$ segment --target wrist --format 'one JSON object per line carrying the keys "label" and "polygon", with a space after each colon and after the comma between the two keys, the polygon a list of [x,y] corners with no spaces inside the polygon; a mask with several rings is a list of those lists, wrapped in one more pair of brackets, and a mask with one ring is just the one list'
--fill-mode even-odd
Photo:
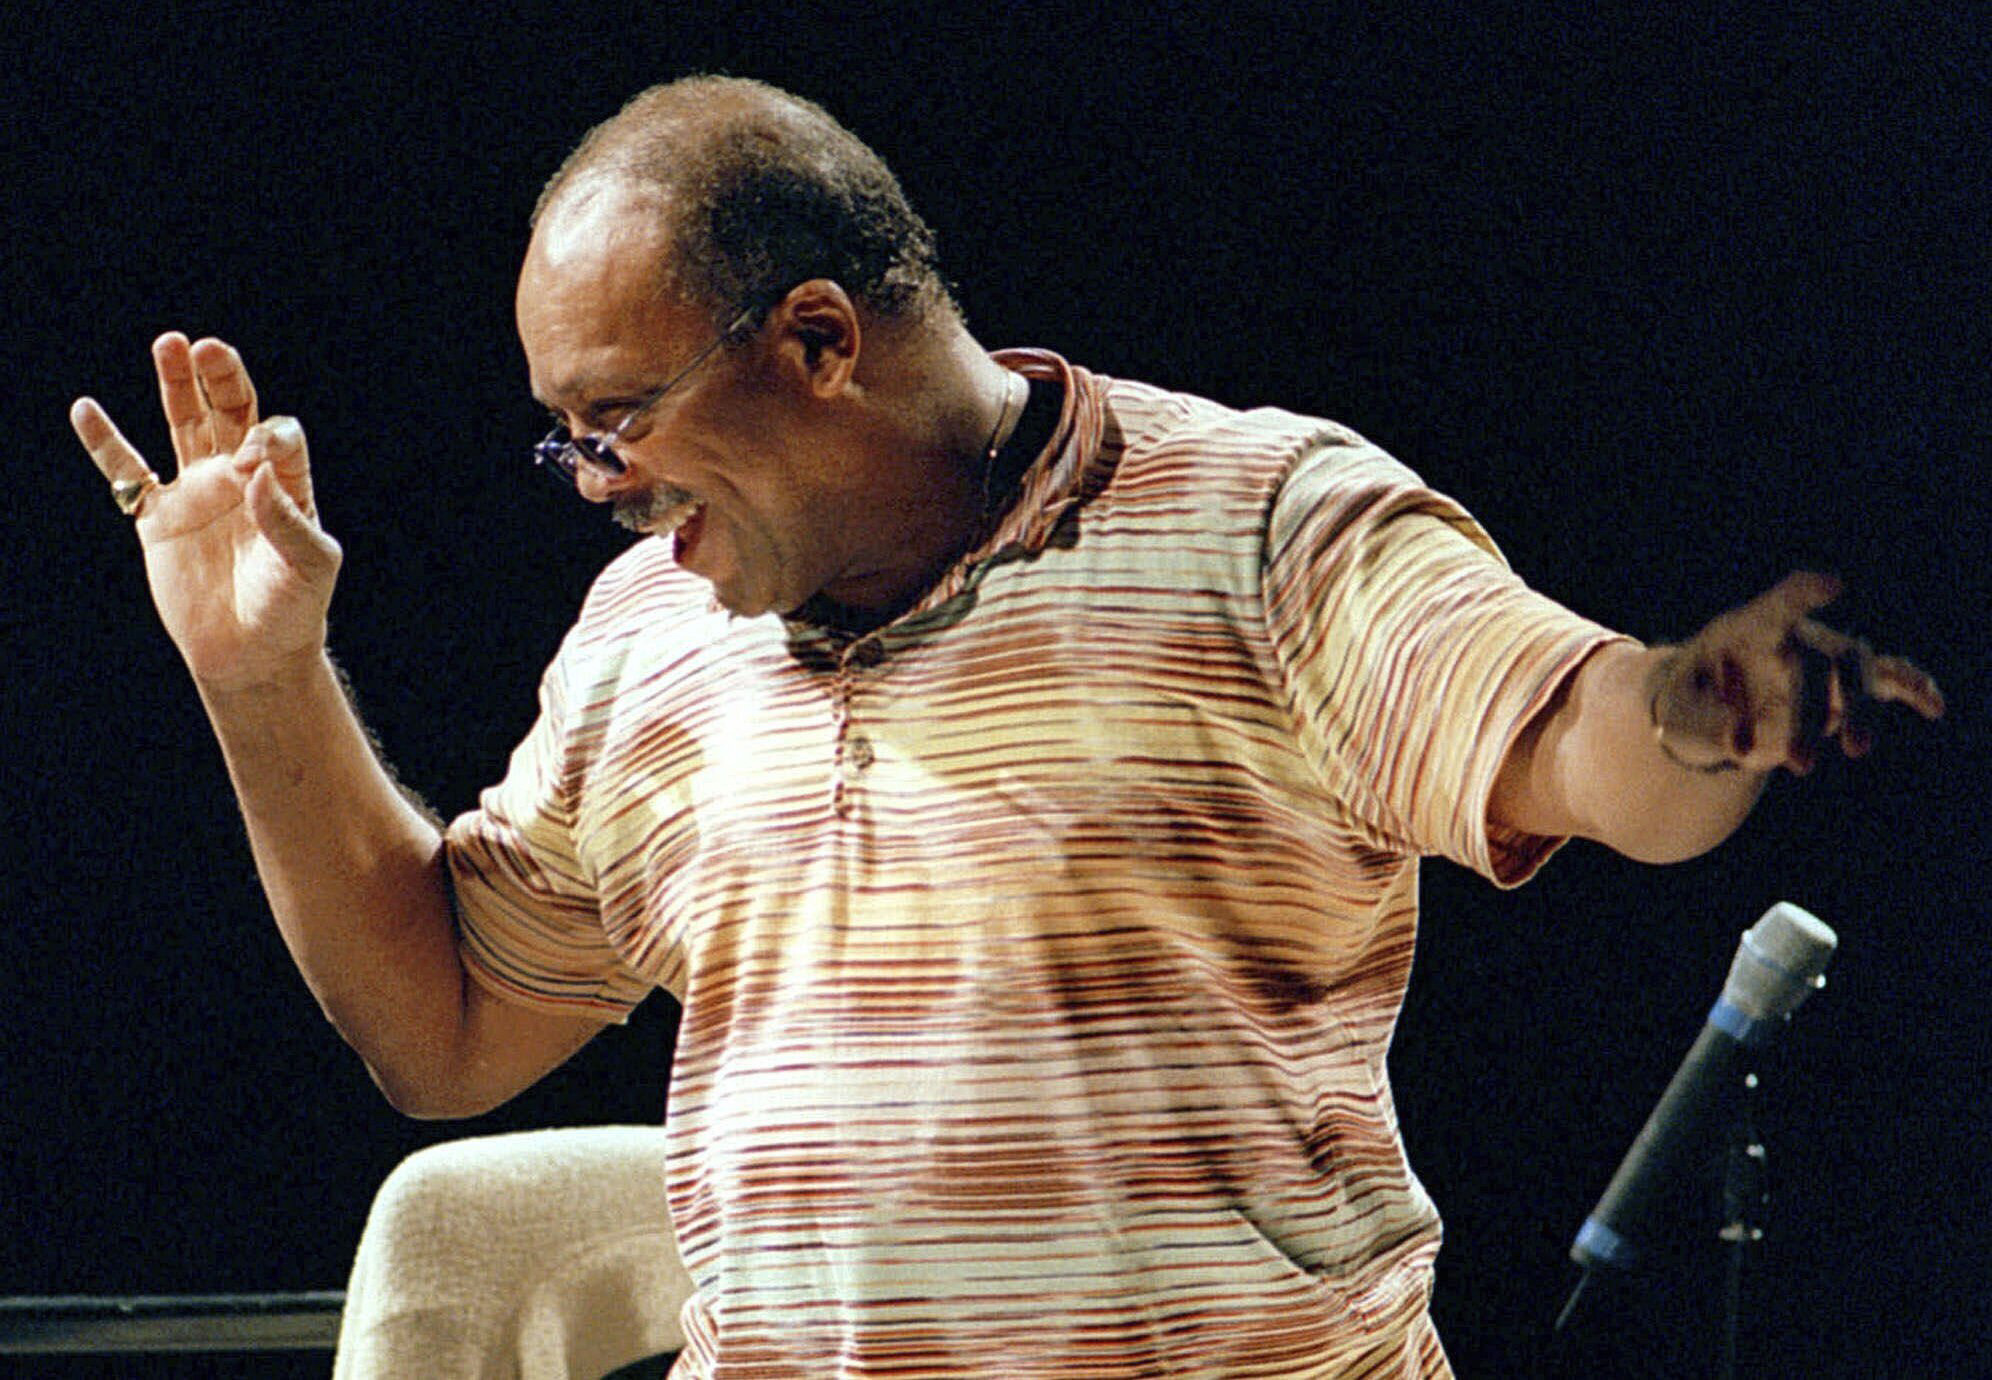
{"label": "wrist", "polygon": [[211,711],[271,703],[295,703],[300,695],[327,678],[336,681],[336,672],[323,644],[259,662],[252,666],[232,668],[228,674],[192,672],[198,694]]}
{"label": "wrist", "polygon": [[1669,764],[1682,771],[1702,775],[1717,775],[1741,771],[1741,763],[1720,756],[1707,760],[1698,760],[1669,741],[1669,731],[1661,711],[1662,698],[1674,689],[1688,655],[1686,646],[1656,648],[1661,653],[1653,663],[1646,678],[1647,721],[1656,750]]}

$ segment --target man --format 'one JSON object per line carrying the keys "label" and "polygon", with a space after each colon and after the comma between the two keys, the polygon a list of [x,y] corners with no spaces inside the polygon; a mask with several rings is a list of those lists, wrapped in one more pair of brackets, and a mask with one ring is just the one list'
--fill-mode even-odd
{"label": "man", "polygon": [[1807,770],[1822,743],[1865,750],[1856,712],[1877,699],[1942,713],[1930,678],[1813,621],[1833,582],[1798,574],[1675,647],[1642,648],[1521,587],[1465,513],[1343,427],[1269,410],[1243,414],[1020,351],[992,357],[969,336],[935,265],[931,239],[878,159],[816,107],[751,82],[700,78],[647,92],[581,144],[541,197],[515,303],[533,389],[558,422],[536,456],[649,537],[605,571],[543,684],[541,719],[481,808],[439,831],[378,763],[323,647],[339,547],[317,524],[301,428],[260,414],[241,360],[223,343],[163,336],[153,351],[181,470],[163,485],[88,399],[75,428],[137,526],[157,604],[216,726],[278,924],[312,990],[396,1106],[421,1117],[475,1114],[532,1084],[656,986],[684,1003],[667,1127],[670,1215],[696,1288],[683,1317],[686,1375],[1445,1375],[1426,1311],[1438,1218],[1404,1161],[1383,1069],[1415,932],[1417,858],[1440,852],[1512,886],[1573,835],[1652,861],[1693,857],[1735,829],[1773,769]]}

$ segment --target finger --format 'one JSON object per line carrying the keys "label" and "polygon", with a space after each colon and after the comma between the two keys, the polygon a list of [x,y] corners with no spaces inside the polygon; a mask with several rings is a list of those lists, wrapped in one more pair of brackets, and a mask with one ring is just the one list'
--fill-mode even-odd
{"label": "finger", "polygon": [[160,388],[162,409],[171,432],[174,453],[181,468],[212,453],[214,449],[209,424],[209,408],[201,392],[187,338],[179,332],[167,332],[153,341],[152,354]]}
{"label": "finger", "polygon": [[257,403],[254,389],[238,352],[219,339],[205,338],[191,346],[190,353],[198,387],[206,402],[212,445],[216,451],[231,451],[239,445],[248,429],[257,422]]}
{"label": "finger", "polygon": [[1844,747],[1850,740],[1844,735],[1849,728],[1856,703],[1863,698],[1866,648],[1857,644],[1833,657],[1827,686],[1828,700],[1825,722],[1821,730],[1822,737],[1840,739]]}
{"label": "finger", "polygon": [[236,452],[235,466],[240,472],[249,473],[266,466],[274,470],[280,486],[305,516],[314,520],[317,516],[304,433],[300,423],[289,417],[276,417],[255,425]]}
{"label": "finger", "polygon": [[113,483],[145,479],[153,473],[138,451],[127,441],[96,400],[85,397],[77,399],[70,409],[70,422],[78,438],[105,479]]}
{"label": "finger", "polygon": [[1877,655],[1865,641],[1846,635],[1810,619],[1801,619],[1793,628],[1793,641],[1826,653],[1834,659],[1842,685],[1850,701],[1862,697],[1906,704],[1928,719],[1941,718],[1945,708],[1943,696],[1932,678],[1912,663],[1900,657]]}
{"label": "finger", "polygon": [[1770,616],[1782,628],[1791,628],[1811,612],[1838,597],[1843,585],[1838,578],[1817,572],[1796,571],[1747,606],[1751,613]]}
{"label": "finger", "polygon": [[1848,722],[1838,736],[1844,753],[1849,759],[1858,759],[1866,756],[1873,746],[1873,739],[1871,734],[1856,724]]}
{"label": "finger", "polygon": [[1821,745],[1837,732],[1843,696],[1839,684],[1838,661],[1826,652],[1804,643],[1796,643],[1789,658],[1791,693],[1788,732],[1789,755],[1786,765],[1800,774],[1811,769]]}
{"label": "finger", "polygon": [[1933,678],[1905,659],[1886,655],[1874,655],[1867,658],[1865,666],[1865,691],[1872,699],[1905,704],[1927,719],[1933,720],[1942,717],[1946,707],[1943,695]]}
{"label": "finger", "polygon": [[1809,651],[1789,647],[1775,654],[1740,655],[1731,661],[1734,668],[1723,695],[1735,716],[1730,746],[1731,757],[1747,770],[1765,772],[1783,767],[1803,776],[1814,764],[1828,697],[1826,683],[1830,678],[1830,661]]}
{"label": "finger", "polygon": [[1812,678],[1820,672],[1820,659],[1825,660],[1825,711],[1817,736],[1824,738],[1836,737],[1856,701],[1866,696],[1867,668],[1873,654],[1871,648],[1863,641],[1809,618],[1801,618],[1791,627],[1791,643],[1807,673],[1807,697],[1820,693]]}
{"label": "finger", "polygon": [[1851,656],[1863,662],[1872,650],[1861,640],[1808,617],[1801,617],[1792,624],[1789,634],[1794,642],[1822,653],[1837,660]]}

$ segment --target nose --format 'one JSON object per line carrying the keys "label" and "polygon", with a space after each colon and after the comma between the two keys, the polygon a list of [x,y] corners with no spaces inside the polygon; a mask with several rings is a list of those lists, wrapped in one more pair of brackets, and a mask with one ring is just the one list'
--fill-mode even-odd
{"label": "nose", "polygon": [[633,482],[627,469],[615,471],[582,457],[575,469],[574,480],[576,489],[585,500],[596,503],[608,502],[627,489]]}

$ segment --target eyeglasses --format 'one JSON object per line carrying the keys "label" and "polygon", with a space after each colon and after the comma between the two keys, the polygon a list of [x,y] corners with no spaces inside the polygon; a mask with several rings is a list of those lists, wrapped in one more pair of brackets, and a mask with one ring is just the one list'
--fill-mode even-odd
{"label": "eyeglasses", "polygon": [[577,472],[583,462],[609,477],[626,473],[628,464],[614,451],[629,427],[702,364],[717,349],[752,323],[756,312],[750,307],[734,319],[721,334],[699,351],[685,367],[637,403],[611,430],[602,434],[574,435],[565,424],[556,425],[534,448],[534,463],[568,485],[577,484]]}

